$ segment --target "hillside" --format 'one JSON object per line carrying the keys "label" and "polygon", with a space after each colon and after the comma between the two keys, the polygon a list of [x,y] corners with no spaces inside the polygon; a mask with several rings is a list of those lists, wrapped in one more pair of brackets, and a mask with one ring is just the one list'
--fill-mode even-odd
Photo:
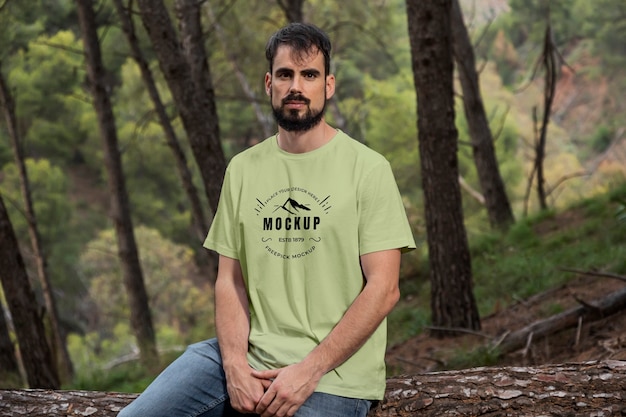
{"label": "hillside", "polygon": [[[439,339],[431,337],[425,332],[407,341],[390,347],[387,354],[387,363],[392,374],[411,374],[467,366],[469,361],[481,362],[486,365],[535,365],[607,359],[626,360],[626,305],[621,312],[594,322],[581,322],[579,328],[570,328],[556,333],[544,339],[534,340],[525,348],[497,358],[487,351],[506,333],[519,330],[530,324],[577,306],[582,302],[589,305],[626,286],[625,280],[571,273],[573,278],[565,284],[496,310],[482,319],[482,329],[480,334],[466,334],[462,336]],[[534,230],[540,236],[546,236],[551,233],[579,227],[584,220],[584,214],[579,210],[571,210],[540,223]],[[561,268],[573,268],[562,264]]]}

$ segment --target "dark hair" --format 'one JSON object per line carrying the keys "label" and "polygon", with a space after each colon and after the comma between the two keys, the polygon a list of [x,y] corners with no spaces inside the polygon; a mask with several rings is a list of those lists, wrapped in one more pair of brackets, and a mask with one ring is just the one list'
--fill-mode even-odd
{"label": "dark hair", "polygon": [[330,63],[331,43],[327,34],[315,25],[302,23],[292,23],[279,30],[270,37],[266,46],[266,57],[268,61],[270,73],[272,72],[274,59],[279,46],[283,45],[287,45],[293,48],[293,52],[300,54],[301,57],[312,50],[316,49],[323,54],[325,63],[325,75],[330,74]]}

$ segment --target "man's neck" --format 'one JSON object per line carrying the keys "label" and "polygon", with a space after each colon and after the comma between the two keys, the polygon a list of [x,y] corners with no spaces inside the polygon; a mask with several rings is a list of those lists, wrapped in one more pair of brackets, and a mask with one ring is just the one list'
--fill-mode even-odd
{"label": "man's neck", "polygon": [[330,141],[336,135],[336,129],[335,129],[322,120],[316,127],[304,132],[297,132],[287,131],[279,127],[277,138],[278,147],[287,152],[296,154],[310,152],[321,147]]}

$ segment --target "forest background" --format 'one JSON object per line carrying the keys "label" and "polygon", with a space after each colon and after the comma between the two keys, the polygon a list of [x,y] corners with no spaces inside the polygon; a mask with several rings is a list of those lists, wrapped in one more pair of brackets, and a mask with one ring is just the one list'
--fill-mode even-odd
{"label": "forest background", "polygon": [[[130,312],[121,280],[114,230],[108,217],[109,203],[102,149],[95,112],[86,87],[86,71],[74,1],[69,0],[5,1],[0,11],[0,67],[14,96],[33,199],[66,341],[76,375],[66,386],[104,388],[93,383],[138,354],[128,317]],[[187,344],[213,335],[213,293],[206,269],[208,261],[192,222],[189,205],[174,168],[175,164],[120,26],[112,2],[97,2],[98,31],[110,86],[136,236],[160,350],[175,355]],[[616,193],[624,198],[626,178],[626,139],[624,119],[626,100],[626,6],[620,0],[559,0],[550,2],[550,21],[561,59],[547,147],[545,172],[551,210],[560,211],[589,198]],[[416,122],[416,103],[404,1],[340,2],[313,0],[304,3],[305,19],[327,30],[334,42],[333,69],[338,81],[338,95],[328,111],[329,121],[387,157],[393,167],[420,250],[404,257],[402,271],[404,300],[425,292],[428,280]],[[532,113],[543,104],[543,84],[539,64],[547,18],[545,1],[466,0],[461,3],[478,61],[482,93],[494,136],[499,165],[517,221],[539,212],[539,205],[526,184],[532,168],[536,126]],[[227,158],[269,136],[254,111],[270,116],[271,112],[261,84],[267,67],[263,52],[266,38],[287,21],[276,1],[238,1],[207,1],[203,15],[220,125],[221,143]],[[494,235],[476,190],[480,189],[471,153],[469,134],[459,94],[456,112],[465,222],[470,243]],[[0,131],[0,187],[30,275],[35,277],[36,264],[30,248],[18,173],[5,124]],[[404,329],[398,340],[420,333],[428,322],[427,309],[407,302],[412,312],[390,317],[390,332]],[[158,86],[180,138],[186,136],[145,33],[137,30],[142,48],[155,70]],[[138,382],[126,376],[115,388],[138,392],[149,378],[138,368]],[[20,380],[0,379],[2,387],[21,386]],[[243,91],[240,75],[246,79],[256,101]],[[481,314],[489,314],[496,302],[481,305]],[[612,265],[615,273],[626,273],[626,264]],[[5,299],[12,294],[3,294],[2,308],[10,323]],[[191,166],[196,182],[201,175]]]}

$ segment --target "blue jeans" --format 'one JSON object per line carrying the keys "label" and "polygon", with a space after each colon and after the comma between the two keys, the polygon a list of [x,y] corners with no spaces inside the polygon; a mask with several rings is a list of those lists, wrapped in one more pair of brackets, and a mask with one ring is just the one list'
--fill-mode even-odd
{"label": "blue jeans", "polygon": [[[119,413],[117,417],[207,417],[244,416],[233,410],[230,404],[226,387],[226,382],[217,339],[210,339],[202,342],[190,345],[184,353],[164,370],[146,389],[140,396]],[[342,397],[324,393],[315,392],[296,412],[295,417],[366,417],[372,402],[366,400]]]}

